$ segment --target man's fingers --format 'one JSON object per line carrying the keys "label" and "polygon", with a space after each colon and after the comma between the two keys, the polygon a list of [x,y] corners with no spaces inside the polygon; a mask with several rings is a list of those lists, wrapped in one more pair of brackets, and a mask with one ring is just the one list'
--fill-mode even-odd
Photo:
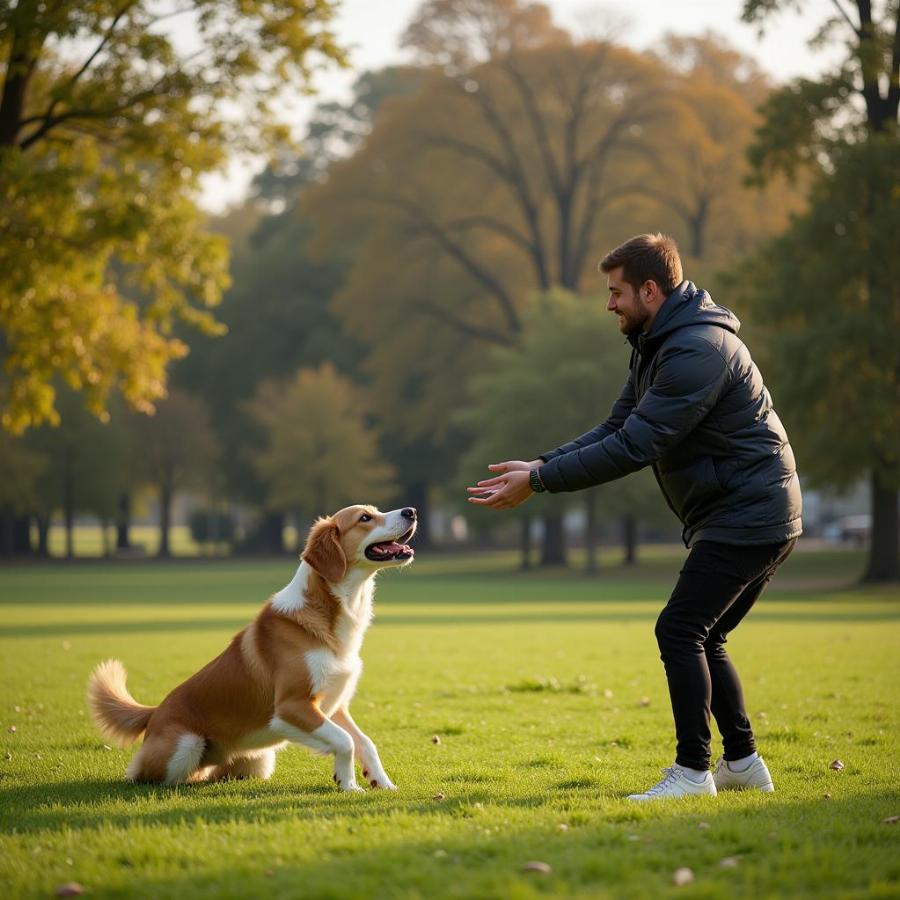
{"label": "man's fingers", "polygon": [[504,463],[490,464],[487,466],[489,470],[493,471],[502,472],[506,472],[509,467],[509,462],[502,462]]}
{"label": "man's fingers", "polygon": [[507,475],[501,475],[493,478],[485,479],[481,480],[476,483],[479,488],[488,488],[506,483]]}

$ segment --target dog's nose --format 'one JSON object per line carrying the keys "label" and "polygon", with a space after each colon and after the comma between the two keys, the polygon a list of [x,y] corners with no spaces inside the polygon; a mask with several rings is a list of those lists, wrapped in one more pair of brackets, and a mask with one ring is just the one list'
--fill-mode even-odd
{"label": "dog's nose", "polygon": [[416,509],[407,507],[401,510],[401,514],[402,516],[411,520],[416,520]]}

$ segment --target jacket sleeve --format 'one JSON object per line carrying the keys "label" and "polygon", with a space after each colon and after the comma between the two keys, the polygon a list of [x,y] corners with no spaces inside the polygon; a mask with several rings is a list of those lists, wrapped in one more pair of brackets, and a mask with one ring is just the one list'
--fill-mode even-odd
{"label": "jacket sleeve", "polygon": [[731,375],[726,360],[714,346],[701,338],[688,343],[661,349],[653,383],[619,429],[603,437],[599,442],[575,448],[555,457],[540,467],[540,477],[549,492],[575,491],[614,480],[652,464],[673,448],[694,429],[716,403],[730,381]]}
{"label": "jacket sleeve", "polygon": [[606,420],[589,431],[555,449],[543,452],[539,457],[546,461],[601,441],[621,428],[635,405],[635,397],[632,371],[630,371],[619,397],[614,404]]}

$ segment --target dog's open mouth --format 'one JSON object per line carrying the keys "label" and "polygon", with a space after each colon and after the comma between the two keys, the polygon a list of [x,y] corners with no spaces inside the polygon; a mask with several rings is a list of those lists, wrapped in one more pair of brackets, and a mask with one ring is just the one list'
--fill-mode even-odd
{"label": "dog's open mouth", "polygon": [[373,543],[365,548],[365,556],[372,561],[406,560],[414,557],[414,549],[404,542],[411,538],[416,528],[412,528],[398,539]]}

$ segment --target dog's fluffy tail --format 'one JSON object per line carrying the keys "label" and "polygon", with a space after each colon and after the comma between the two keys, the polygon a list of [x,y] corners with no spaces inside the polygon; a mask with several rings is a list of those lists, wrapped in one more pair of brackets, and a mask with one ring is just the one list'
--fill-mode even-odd
{"label": "dog's fluffy tail", "polygon": [[98,665],[90,677],[88,683],[88,704],[96,725],[104,737],[122,746],[129,744],[138,738],[146,729],[151,716],[155,709],[138,703],[133,699],[126,687],[126,670],[119,660],[110,659]]}

